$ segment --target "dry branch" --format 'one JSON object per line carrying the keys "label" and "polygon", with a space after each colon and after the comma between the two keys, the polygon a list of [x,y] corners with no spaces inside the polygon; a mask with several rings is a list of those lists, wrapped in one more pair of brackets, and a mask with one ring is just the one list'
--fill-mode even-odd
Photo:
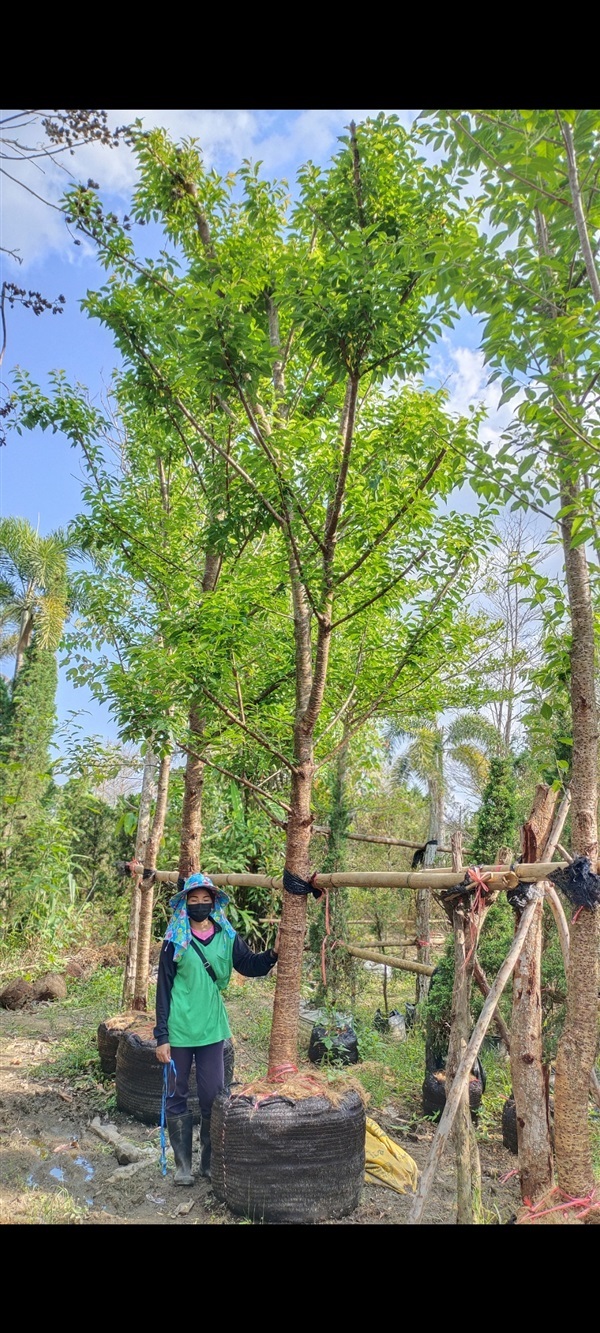
{"label": "dry branch", "polygon": [[434,1137],[427,1164],[421,1178],[409,1219],[409,1224],[420,1224],[425,1204],[439,1162],[448,1139],[463,1091],[468,1082],[469,1075],[491,1021],[498,1000],[512,973],[525,942],[530,925],[534,917],[538,899],[534,897],[524,910],[510,950],[494,981],[460,1062]]}

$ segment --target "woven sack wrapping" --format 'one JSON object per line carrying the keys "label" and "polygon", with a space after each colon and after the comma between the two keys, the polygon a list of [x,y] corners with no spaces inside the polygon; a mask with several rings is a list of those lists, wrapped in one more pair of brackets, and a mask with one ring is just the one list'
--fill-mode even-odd
{"label": "woven sack wrapping", "polygon": [[233,1213],[243,1215],[256,1222],[311,1223],[348,1216],[358,1205],[365,1172],[365,1107],[357,1091],[349,1089],[336,1107],[325,1096],[314,1096],[291,1102],[277,1095],[258,1102],[253,1098],[220,1094],[214,1101],[211,1124],[212,1157],[211,1180],[213,1192]]}
{"label": "woven sack wrapping", "polygon": [[142,1015],[138,1012],[128,1012],[116,1015],[101,1022],[97,1031],[97,1043],[100,1062],[103,1073],[108,1076],[114,1076],[116,1069],[117,1050],[120,1038],[124,1030],[132,1028],[142,1020],[146,1025],[148,1021],[148,1015]]}
{"label": "woven sack wrapping", "polygon": [[[156,1042],[149,1027],[146,1033],[131,1031],[123,1032],[119,1041],[115,1073],[116,1099],[118,1109],[148,1124],[159,1125],[164,1081],[164,1066],[156,1060]],[[189,1082],[188,1110],[193,1113],[195,1123],[199,1123],[201,1116],[196,1090],[195,1068],[193,1064]],[[234,1064],[234,1052],[232,1039],[227,1039],[224,1049],[225,1087],[229,1086],[233,1080]]]}

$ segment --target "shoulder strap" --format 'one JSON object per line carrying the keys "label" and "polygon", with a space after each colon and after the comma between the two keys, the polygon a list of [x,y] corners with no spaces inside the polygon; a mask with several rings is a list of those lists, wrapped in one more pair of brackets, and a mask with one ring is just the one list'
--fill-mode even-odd
{"label": "shoulder strap", "polygon": [[192,936],[191,944],[197,954],[200,958],[208,974],[215,983],[217,982],[217,977],[212,967],[206,958],[203,952],[195,939]]}

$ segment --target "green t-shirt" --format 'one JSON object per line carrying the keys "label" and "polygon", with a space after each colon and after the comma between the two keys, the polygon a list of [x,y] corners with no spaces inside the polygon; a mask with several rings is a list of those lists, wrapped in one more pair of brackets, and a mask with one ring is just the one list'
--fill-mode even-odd
{"label": "green t-shirt", "polygon": [[[217,982],[213,981],[192,944],[188,946],[178,962],[171,992],[168,1026],[169,1043],[176,1047],[193,1047],[207,1045],[229,1038],[231,1033],[221,992],[228,986],[232,970],[233,939],[223,929],[213,937],[208,950],[203,950],[204,955],[216,974]],[[198,947],[202,949],[202,943],[197,941]]]}

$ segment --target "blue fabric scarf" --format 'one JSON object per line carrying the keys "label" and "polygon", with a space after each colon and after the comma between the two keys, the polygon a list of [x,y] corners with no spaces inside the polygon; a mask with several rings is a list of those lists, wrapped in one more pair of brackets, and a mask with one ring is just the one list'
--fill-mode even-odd
{"label": "blue fabric scarf", "polygon": [[[191,889],[205,887],[215,891],[215,886],[210,878],[201,872],[195,872],[187,878],[183,888],[170,899],[169,905],[173,910],[165,935],[165,940],[174,943],[174,961],[178,960],[191,942],[192,934],[187,909],[187,895]],[[216,890],[216,901],[208,919],[218,923],[227,934],[233,938],[236,932],[223,911],[229,900],[228,896],[220,890]]]}

